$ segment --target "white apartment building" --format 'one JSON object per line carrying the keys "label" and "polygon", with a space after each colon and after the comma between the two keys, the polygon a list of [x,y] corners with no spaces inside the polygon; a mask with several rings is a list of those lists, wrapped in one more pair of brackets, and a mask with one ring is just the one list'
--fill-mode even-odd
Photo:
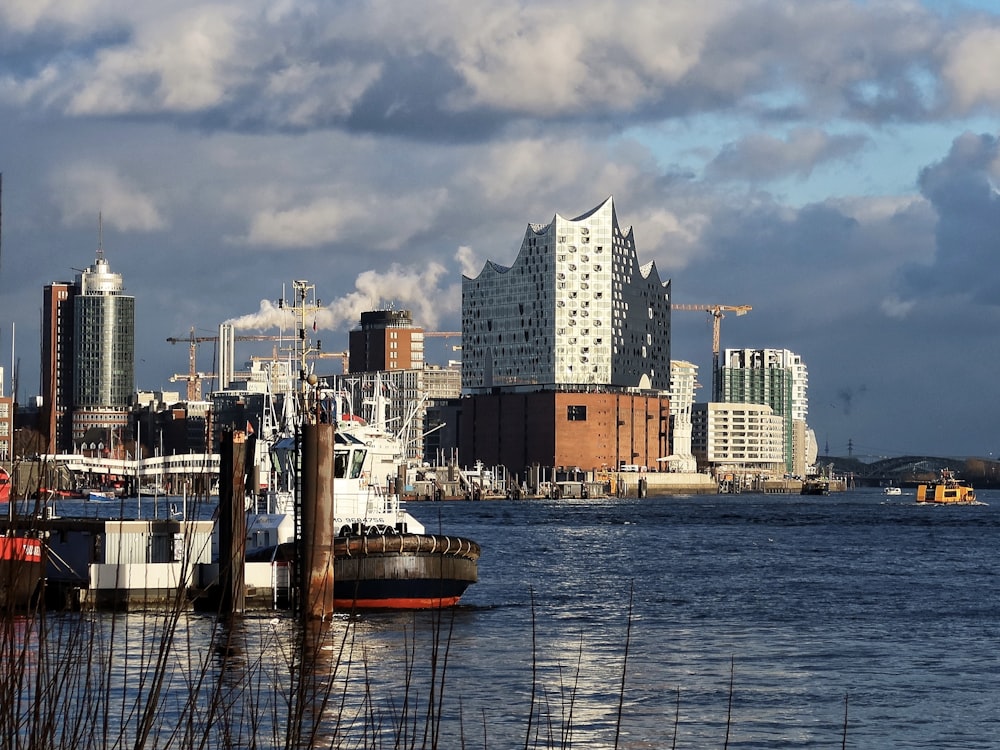
{"label": "white apartment building", "polygon": [[620,388],[667,391],[670,379],[670,281],[661,282],[654,263],[639,265],[632,228],[620,228],[612,197],[574,220],[556,214],[549,224],[529,224],[514,263],[508,267],[488,261],[477,278],[462,277],[462,301],[463,393],[471,394],[487,393],[496,388],[515,390]]}
{"label": "white apartment building", "polygon": [[671,364],[671,378],[669,395],[671,424],[670,428],[671,448],[666,467],[671,472],[696,472],[697,463],[692,452],[692,411],[695,400],[695,392],[699,385],[697,381],[697,366],[687,361],[673,360]]}
{"label": "white apartment building", "polygon": [[808,412],[808,371],[800,356],[786,349],[766,349],[726,349],[721,374],[721,400],[725,402],[766,404],[771,407],[775,415],[781,417],[784,423],[784,459],[786,471],[800,475],[804,473],[809,462],[804,435],[808,429],[806,423]]}
{"label": "white apartment building", "polygon": [[[742,400],[769,404],[780,414],[788,413],[791,418],[806,421],[808,412],[808,371],[800,356],[788,350],[776,349],[726,349],[723,367],[723,400],[732,401]],[[743,399],[738,397],[742,394],[752,397]]]}
{"label": "white apartment building", "polygon": [[734,469],[751,470],[780,475],[784,470],[784,424],[782,418],[775,415],[770,407],[762,404],[709,402],[694,404],[692,411],[692,450],[700,465],[714,469]]}

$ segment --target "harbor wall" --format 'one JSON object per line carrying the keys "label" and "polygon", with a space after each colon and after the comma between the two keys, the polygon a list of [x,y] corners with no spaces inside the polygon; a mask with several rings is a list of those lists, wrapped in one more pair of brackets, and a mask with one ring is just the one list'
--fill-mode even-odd
{"label": "harbor wall", "polygon": [[718,494],[718,488],[716,480],[711,475],[696,473],[652,472],[616,472],[612,484],[612,495],[626,497],[661,495]]}

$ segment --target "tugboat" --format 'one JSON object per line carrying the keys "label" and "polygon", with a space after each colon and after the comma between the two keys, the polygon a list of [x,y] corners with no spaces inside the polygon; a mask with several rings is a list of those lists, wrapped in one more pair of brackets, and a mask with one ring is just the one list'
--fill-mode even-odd
{"label": "tugboat", "polygon": [[917,488],[916,500],[918,504],[976,504],[976,492],[966,481],[957,479],[950,469],[941,469],[940,475],[938,479],[919,484]]}
{"label": "tugboat", "polygon": [[[308,372],[305,354],[299,351],[303,393],[285,393],[283,415],[273,431],[268,425],[261,433],[275,436],[266,442],[268,487],[266,493],[267,513],[247,509],[247,559],[286,565],[295,555],[294,517],[297,461],[296,430],[307,418],[335,423],[332,493],[334,540],[334,608],[348,611],[363,609],[434,609],[455,606],[469,585],[477,581],[480,546],[472,540],[450,535],[427,534],[423,525],[402,507],[394,480],[404,456],[402,440],[387,430],[386,403],[380,383],[375,379],[369,404],[371,420],[363,420],[344,407],[340,393],[320,387]],[[295,281],[299,331],[306,331],[306,282]]]}
{"label": "tugboat", "polygon": [[801,495],[819,495],[824,496],[830,494],[829,479],[822,477],[811,477],[803,481],[800,492]]}

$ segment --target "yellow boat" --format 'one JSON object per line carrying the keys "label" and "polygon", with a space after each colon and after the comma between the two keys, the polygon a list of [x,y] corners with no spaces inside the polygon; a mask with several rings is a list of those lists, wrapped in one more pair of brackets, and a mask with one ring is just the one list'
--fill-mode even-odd
{"label": "yellow boat", "polygon": [[950,469],[942,469],[938,480],[919,484],[917,488],[917,503],[932,504],[971,504],[976,502],[975,490],[964,481],[956,478]]}

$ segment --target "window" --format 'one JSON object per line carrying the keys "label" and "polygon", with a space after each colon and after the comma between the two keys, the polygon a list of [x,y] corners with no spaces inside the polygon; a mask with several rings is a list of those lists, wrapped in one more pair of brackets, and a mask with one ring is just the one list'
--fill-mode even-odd
{"label": "window", "polygon": [[567,408],[567,421],[586,421],[587,417],[586,412],[588,408],[584,405],[569,405]]}

